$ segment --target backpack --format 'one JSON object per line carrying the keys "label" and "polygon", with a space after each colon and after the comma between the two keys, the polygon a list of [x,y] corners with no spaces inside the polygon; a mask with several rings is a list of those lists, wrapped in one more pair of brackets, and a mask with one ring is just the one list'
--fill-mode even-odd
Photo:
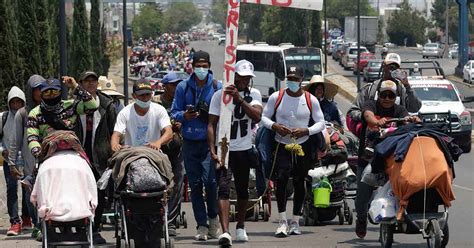
{"label": "backpack", "polygon": [[329,136],[330,142],[329,149],[328,149],[320,154],[321,164],[325,166],[333,164],[337,165],[346,162],[348,157],[348,152],[344,141],[340,132],[336,128],[332,127],[328,127],[327,129]]}
{"label": "backpack", "polygon": [[9,112],[10,111],[4,111],[2,114],[2,130],[1,130],[2,132],[0,134],[0,139],[3,139],[4,129],[3,131],[5,124],[6,124]]}

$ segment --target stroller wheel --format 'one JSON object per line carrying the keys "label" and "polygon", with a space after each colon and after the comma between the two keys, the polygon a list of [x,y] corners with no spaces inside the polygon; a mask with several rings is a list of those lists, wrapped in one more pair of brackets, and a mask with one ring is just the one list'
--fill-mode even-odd
{"label": "stroller wheel", "polygon": [[338,211],[337,215],[338,213],[338,217],[339,225],[343,225],[344,223],[344,211],[342,207],[337,210]]}
{"label": "stroller wheel", "polygon": [[164,238],[161,238],[160,241],[160,248],[166,248],[166,243]]}
{"label": "stroller wheel", "polygon": [[130,245],[127,247],[131,248],[135,248],[135,241],[132,239],[130,239]]}
{"label": "stroller wheel", "polygon": [[442,243],[441,230],[439,223],[437,219],[432,219],[428,225],[427,228],[426,232],[428,236],[427,240],[427,244],[429,248],[440,248]]}
{"label": "stroller wheel", "polygon": [[254,221],[257,222],[258,222],[260,213],[260,209],[259,204],[255,204],[253,209],[254,215]]}
{"label": "stroller wheel", "polygon": [[236,218],[236,214],[235,205],[230,205],[230,217],[229,221],[231,222],[235,222]]}
{"label": "stroller wheel", "polygon": [[348,223],[348,225],[352,225],[353,221],[353,215],[352,211],[349,210],[348,213],[347,217],[346,215],[346,220]]}
{"label": "stroller wheel", "polygon": [[264,221],[268,221],[270,216],[270,208],[268,203],[264,203],[266,204],[263,204],[263,219]]}
{"label": "stroller wheel", "polygon": [[174,248],[175,244],[174,245],[175,241],[174,238],[169,238],[166,248]]}
{"label": "stroller wheel", "polygon": [[445,248],[447,245],[449,241],[449,230],[448,223],[446,222],[444,227],[443,230],[443,237],[441,245],[442,248]]}
{"label": "stroller wheel", "polygon": [[186,213],[183,211],[181,215],[182,223],[182,224],[185,229],[187,229],[187,225],[188,227],[187,222]]}
{"label": "stroller wheel", "polygon": [[388,248],[392,247],[393,240],[393,236],[395,229],[395,225],[393,224],[386,224],[382,223],[381,225],[380,223],[380,234],[379,241],[381,242],[381,246],[384,248]]}

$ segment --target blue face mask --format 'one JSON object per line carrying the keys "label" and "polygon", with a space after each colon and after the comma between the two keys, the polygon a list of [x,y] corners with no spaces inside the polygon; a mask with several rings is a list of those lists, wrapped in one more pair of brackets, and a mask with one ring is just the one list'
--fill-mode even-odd
{"label": "blue face mask", "polygon": [[198,67],[196,67],[194,71],[199,80],[203,80],[207,77],[209,70],[208,68]]}
{"label": "blue face mask", "polygon": [[300,82],[295,81],[291,81],[287,80],[286,82],[288,89],[294,93],[296,93],[300,88]]}
{"label": "blue face mask", "polygon": [[140,108],[145,109],[150,107],[151,101],[152,100],[150,100],[146,102],[142,101],[138,99],[135,99],[135,102]]}

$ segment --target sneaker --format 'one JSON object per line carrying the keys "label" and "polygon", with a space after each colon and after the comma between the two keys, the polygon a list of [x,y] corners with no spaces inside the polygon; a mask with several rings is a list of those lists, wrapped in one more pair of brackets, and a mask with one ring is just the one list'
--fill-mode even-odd
{"label": "sneaker", "polygon": [[248,236],[245,229],[243,228],[239,228],[237,229],[236,230],[236,241],[243,242],[247,242],[248,240]]}
{"label": "sneaker", "polygon": [[227,247],[232,246],[232,238],[230,234],[226,232],[222,234],[218,237],[218,240],[219,246],[223,247]]}
{"label": "sneaker", "polygon": [[22,217],[24,216],[21,217],[22,221],[22,229],[25,230],[31,230],[32,228],[32,222],[30,217]]}
{"label": "sneaker", "polygon": [[176,228],[174,224],[168,224],[168,233],[170,237],[174,237],[177,236],[176,232]]}
{"label": "sneaker", "polygon": [[16,236],[20,234],[21,234],[22,228],[22,227],[21,223],[14,223],[16,224],[12,224],[10,228],[7,232],[7,236]]}
{"label": "sneaker", "polygon": [[289,233],[289,235],[301,235],[301,231],[299,229],[299,224],[298,222],[293,220],[290,224]]}
{"label": "sneaker", "polygon": [[275,236],[278,237],[287,237],[288,235],[288,225],[286,220],[280,220],[277,230],[275,233]]}
{"label": "sneaker", "polygon": [[97,233],[93,233],[93,243],[94,245],[98,244],[96,245],[106,244],[106,240],[103,238],[99,232],[95,232]]}
{"label": "sneaker", "polygon": [[209,219],[209,233],[208,233],[210,238],[218,238],[221,234],[220,224],[219,221],[218,217],[216,217],[212,219]]}
{"label": "sneaker", "polygon": [[356,225],[355,230],[356,234],[360,239],[364,239],[366,235],[367,231],[367,221],[362,221],[357,219],[356,221]]}
{"label": "sneaker", "polygon": [[35,239],[36,241],[41,242],[42,242],[42,234],[40,229],[35,227],[32,232],[31,237]]}
{"label": "sneaker", "polygon": [[205,226],[199,226],[197,230],[197,235],[195,235],[195,240],[198,241],[207,241],[208,237],[209,229]]}

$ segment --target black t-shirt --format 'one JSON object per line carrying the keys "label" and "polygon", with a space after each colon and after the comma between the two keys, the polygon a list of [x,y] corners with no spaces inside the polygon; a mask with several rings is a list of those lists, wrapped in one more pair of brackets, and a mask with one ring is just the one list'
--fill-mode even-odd
{"label": "black t-shirt", "polygon": [[366,111],[371,111],[378,117],[403,118],[409,115],[408,112],[404,106],[395,104],[393,107],[388,109],[384,108],[379,104],[378,104],[376,100],[370,100],[372,101],[367,101],[364,105],[362,109],[362,114]]}

